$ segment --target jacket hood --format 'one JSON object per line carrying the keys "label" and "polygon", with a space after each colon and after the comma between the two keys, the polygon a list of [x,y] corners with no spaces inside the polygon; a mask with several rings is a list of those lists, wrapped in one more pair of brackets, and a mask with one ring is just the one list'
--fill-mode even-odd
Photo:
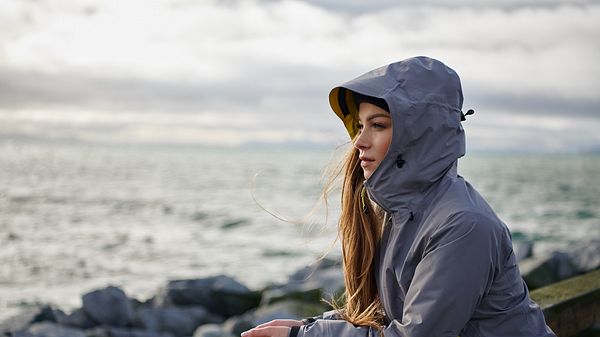
{"label": "jacket hood", "polygon": [[388,212],[396,212],[402,209],[413,212],[429,189],[445,175],[456,175],[456,162],[465,152],[465,137],[461,122],[463,96],[459,77],[456,72],[441,62],[424,56],[419,56],[390,64],[373,70],[331,90],[329,97],[331,107],[344,124],[352,140],[358,132],[357,109],[352,92],[383,99],[387,102],[392,121],[393,131],[391,143],[385,156],[379,166],[365,182],[370,198]]}

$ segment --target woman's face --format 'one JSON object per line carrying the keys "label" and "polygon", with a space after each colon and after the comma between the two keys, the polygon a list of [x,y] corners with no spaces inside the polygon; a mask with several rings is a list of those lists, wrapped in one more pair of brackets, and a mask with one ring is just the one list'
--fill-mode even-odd
{"label": "woman's face", "polygon": [[359,110],[358,114],[359,120],[359,132],[354,142],[354,146],[359,150],[359,154],[360,164],[363,170],[365,179],[368,179],[382,161],[389,147],[392,137],[392,121],[388,112],[371,103],[364,102],[359,104]]}

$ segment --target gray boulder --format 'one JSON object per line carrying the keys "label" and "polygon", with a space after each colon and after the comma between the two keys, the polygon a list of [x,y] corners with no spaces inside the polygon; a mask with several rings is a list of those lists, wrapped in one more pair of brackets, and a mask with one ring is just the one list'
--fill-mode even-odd
{"label": "gray boulder", "polygon": [[165,333],[145,330],[139,329],[135,329],[115,327],[108,327],[97,327],[93,329],[86,330],[86,337],[173,337],[173,335],[169,333]]}
{"label": "gray boulder", "polygon": [[319,271],[326,270],[333,268],[341,268],[341,262],[337,260],[329,258],[324,258],[317,261],[313,264],[304,267],[296,271],[296,272],[289,276],[288,283],[302,283],[308,281],[314,273]]}
{"label": "gray boulder", "polygon": [[572,250],[568,252],[572,260],[578,269],[580,273],[586,273],[600,268],[600,239],[594,239],[583,242],[577,247]]}
{"label": "gray boulder", "polygon": [[286,300],[296,300],[305,302],[318,303],[321,301],[323,294],[322,289],[310,284],[302,284],[293,286],[285,285],[264,290],[262,295],[261,306],[267,305]]}
{"label": "gray boulder", "polygon": [[223,325],[223,330],[227,333],[231,334],[235,336],[239,336],[241,332],[248,330],[260,324],[268,322],[275,319],[295,319],[299,320],[305,317],[310,317],[322,314],[328,308],[322,304],[309,303],[293,300],[286,300],[257,308],[248,312],[243,315],[230,318]]}
{"label": "gray boulder", "polygon": [[37,322],[47,321],[50,322],[56,322],[66,315],[60,310],[48,305],[43,306],[40,306],[26,310],[16,315],[11,317],[0,323],[0,335],[12,333],[19,331],[23,332],[30,325]]}
{"label": "gray boulder", "polygon": [[253,323],[251,315],[242,315],[240,316],[235,316],[228,319],[223,323],[222,328],[225,334],[230,334],[236,336],[240,336],[241,333],[255,327]]}
{"label": "gray boulder", "polygon": [[233,335],[225,332],[222,326],[217,324],[207,324],[201,326],[197,328],[193,335],[193,337],[236,337]]}
{"label": "gray boulder", "polygon": [[[343,274],[340,262],[332,259],[323,259],[314,265],[308,266],[301,269],[290,276],[287,284],[277,289],[277,292],[268,292],[264,302],[272,302],[287,295],[291,299],[307,300],[312,302],[319,301],[323,298],[328,300],[339,293],[344,290],[344,281]],[[322,290],[317,301],[315,294],[310,290],[318,289]]]}
{"label": "gray boulder", "polygon": [[232,278],[224,275],[217,276],[200,279],[176,280],[169,282],[165,290],[155,298],[155,305],[201,305],[211,312],[224,317],[229,317],[243,313],[259,305],[261,296],[261,292],[252,291],[244,285]]}
{"label": "gray boulder", "polygon": [[59,324],[77,328],[82,329],[88,329],[96,326],[98,324],[88,316],[82,308],[73,311],[69,314],[58,317],[57,322]]}
{"label": "gray boulder", "polygon": [[188,307],[147,308],[143,308],[137,311],[136,325],[147,330],[157,332],[165,332],[170,333],[176,336],[191,336],[198,326],[209,323],[218,323],[224,320],[220,317],[212,314],[202,307],[196,306],[190,306]]}
{"label": "gray boulder", "polygon": [[542,287],[565,279],[577,275],[579,271],[576,265],[569,254],[560,251],[556,251],[547,256],[535,257],[526,259],[519,262],[519,268],[524,279],[530,290]]}
{"label": "gray boulder", "polygon": [[86,337],[85,333],[79,329],[68,327],[63,326],[53,322],[39,322],[33,324],[26,329],[25,333],[33,336],[46,337]]}
{"label": "gray boulder", "polygon": [[9,334],[3,334],[3,336],[18,337],[38,337],[36,336],[23,330],[18,330],[20,331],[15,331]]}
{"label": "gray boulder", "polygon": [[517,261],[521,261],[527,258],[529,258],[533,256],[533,241],[531,240],[519,240],[513,242],[513,250]]}
{"label": "gray boulder", "polygon": [[133,320],[133,309],[130,301],[122,290],[113,286],[106,287],[108,288],[93,291],[82,296],[83,304],[83,310],[92,320],[101,325],[118,326],[127,326],[131,324]]}
{"label": "gray boulder", "polygon": [[318,315],[322,313],[326,310],[325,306],[321,304],[308,303],[294,300],[288,300],[279,302],[266,306],[262,306],[251,312],[250,315],[253,326],[268,322],[275,319],[295,319],[299,320],[305,317],[309,317]]}

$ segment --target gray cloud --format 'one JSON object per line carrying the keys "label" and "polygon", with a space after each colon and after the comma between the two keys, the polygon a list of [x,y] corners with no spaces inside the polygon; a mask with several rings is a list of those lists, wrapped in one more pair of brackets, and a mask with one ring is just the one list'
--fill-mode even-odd
{"label": "gray cloud", "polygon": [[283,68],[275,66],[269,67],[263,66],[249,69],[236,80],[226,81],[203,80],[199,78],[189,81],[179,81],[167,78],[163,80],[137,78],[129,76],[123,77],[116,75],[102,77],[92,74],[78,73],[50,74],[32,70],[23,71],[0,68],[0,107],[9,108],[28,108],[54,106],[68,106],[103,109],[108,112],[125,110],[144,111],[168,111],[176,113],[188,113],[196,111],[206,105],[210,106],[223,101],[230,102],[250,107],[258,104],[264,97],[277,95],[303,97],[311,100],[325,92],[324,70],[308,66],[290,67]]}
{"label": "gray cloud", "polygon": [[503,110],[517,114],[521,114],[541,116],[567,116],[570,118],[584,117],[589,118],[600,118],[600,98],[570,98],[546,94],[526,93],[520,94],[499,90],[478,88],[471,91],[466,98],[464,108],[485,109]]}
{"label": "gray cloud", "polygon": [[356,15],[368,12],[380,11],[392,8],[438,7],[443,8],[459,8],[492,9],[513,10],[525,8],[554,8],[567,5],[572,6],[583,6],[600,3],[596,0],[574,0],[570,1],[550,0],[535,1],[519,0],[455,0],[451,1],[445,0],[410,0],[406,1],[388,0],[374,0],[370,1],[352,0],[304,0],[305,2],[325,8],[334,11],[342,11],[347,13]]}
{"label": "gray cloud", "polygon": [[[102,78],[81,73],[49,74],[33,71],[19,71],[0,68],[0,108],[13,109],[48,107],[76,107],[88,109],[99,109],[107,112],[132,111],[136,112],[195,113],[211,108],[221,108],[228,106],[243,110],[255,111],[262,101],[271,97],[296,103],[304,101],[304,106],[311,109],[324,106],[332,78],[341,77],[339,73],[330,70],[307,66],[289,67],[264,66],[250,69],[236,81],[203,81],[199,79],[186,82],[178,82],[171,79],[160,81],[141,78],[111,76]],[[571,117],[600,117],[600,98],[571,98],[549,94],[507,91],[500,88],[478,86],[465,93],[465,110],[471,107],[500,108],[517,113],[544,115],[567,115]]]}
{"label": "gray cloud", "polygon": [[[0,135],[31,135],[95,139],[131,139],[168,140],[169,135],[177,133],[184,140],[203,142],[221,132],[242,141],[252,140],[317,139],[331,142],[346,136],[327,105],[328,89],[373,68],[411,55],[429,55],[442,59],[460,73],[465,90],[465,107],[479,111],[469,124],[486,132],[472,132],[477,145],[515,147],[531,138],[536,147],[573,148],[600,142],[588,126],[600,124],[599,65],[590,61],[600,58],[598,1],[460,1],[450,4],[440,1],[409,2],[383,1],[245,1],[207,2],[179,1],[168,4],[149,4],[128,12],[116,2],[61,3],[53,7],[43,0],[34,3],[10,2],[0,15]],[[557,132],[568,119],[581,130],[567,136]],[[501,141],[506,129],[513,131],[513,142]],[[135,11],[136,22],[128,20]]]}

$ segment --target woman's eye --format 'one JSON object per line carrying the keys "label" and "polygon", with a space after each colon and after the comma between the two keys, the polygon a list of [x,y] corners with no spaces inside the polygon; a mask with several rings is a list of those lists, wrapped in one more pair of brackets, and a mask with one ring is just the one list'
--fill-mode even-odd
{"label": "woman's eye", "polygon": [[373,127],[377,129],[382,129],[386,127],[383,124],[375,123],[374,122]]}

